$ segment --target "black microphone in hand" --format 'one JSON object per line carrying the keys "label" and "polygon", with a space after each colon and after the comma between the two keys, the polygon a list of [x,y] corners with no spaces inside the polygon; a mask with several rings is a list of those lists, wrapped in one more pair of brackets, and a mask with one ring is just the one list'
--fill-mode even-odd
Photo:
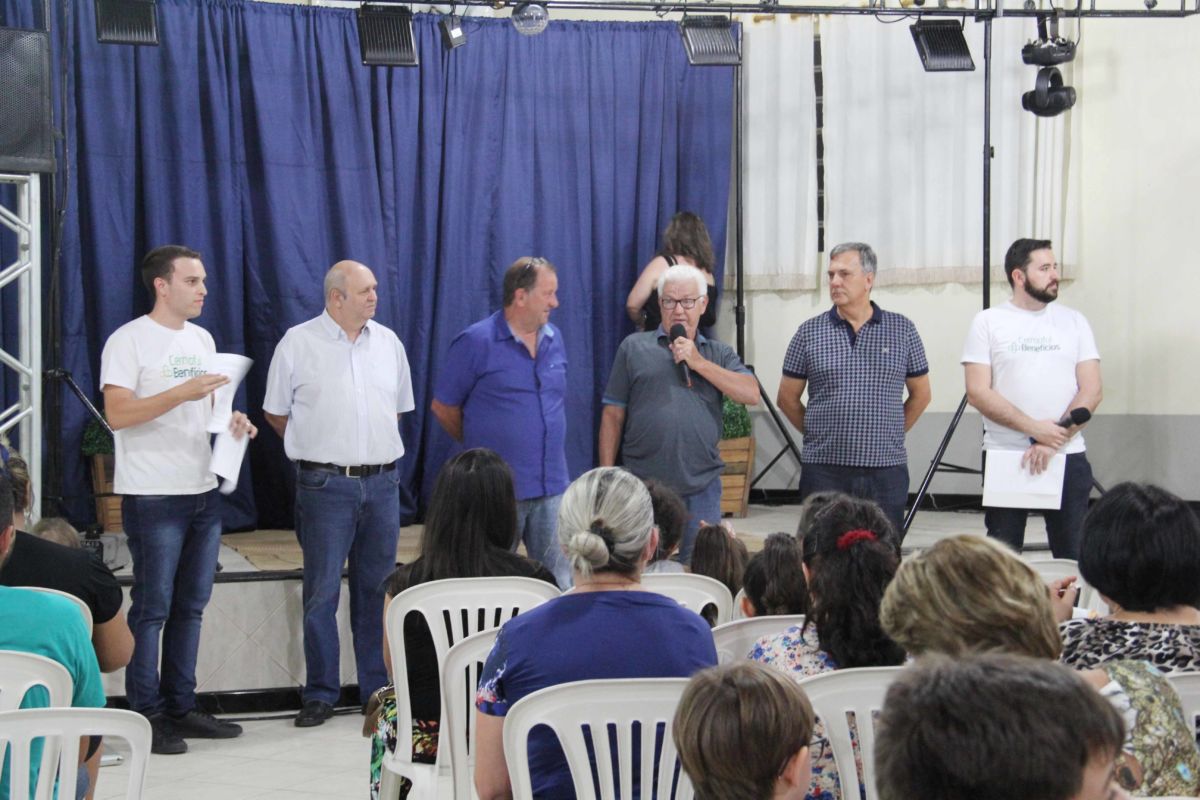
{"label": "black microphone in hand", "polygon": [[[687,363],[680,361],[678,365],[682,384],[689,388],[693,387],[689,368]],[[685,326],[681,324],[676,324],[671,327],[669,333],[670,341],[673,342],[679,338],[687,338],[687,334]]]}
{"label": "black microphone in hand", "polygon": [[1058,421],[1058,425],[1065,428],[1069,428],[1075,425],[1082,425],[1088,422],[1092,415],[1089,409],[1083,407],[1079,407],[1072,410],[1066,415]]}

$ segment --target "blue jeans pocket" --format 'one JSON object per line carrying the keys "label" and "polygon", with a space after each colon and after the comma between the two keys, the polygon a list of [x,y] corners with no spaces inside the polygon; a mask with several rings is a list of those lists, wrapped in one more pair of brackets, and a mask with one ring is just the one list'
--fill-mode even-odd
{"label": "blue jeans pocket", "polygon": [[315,470],[299,470],[297,478],[297,487],[306,489],[319,490],[325,488],[332,473],[323,472]]}

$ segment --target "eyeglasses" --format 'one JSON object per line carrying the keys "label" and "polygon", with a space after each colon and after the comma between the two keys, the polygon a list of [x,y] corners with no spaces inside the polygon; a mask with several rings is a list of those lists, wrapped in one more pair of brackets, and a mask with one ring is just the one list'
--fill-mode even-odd
{"label": "eyeglasses", "polygon": [[693,309],[701,298],[699,297],[692,297],[676,299],[663,297],[660,301],[663,308],[668,311],[672,310],[678,305],[687,310]]}

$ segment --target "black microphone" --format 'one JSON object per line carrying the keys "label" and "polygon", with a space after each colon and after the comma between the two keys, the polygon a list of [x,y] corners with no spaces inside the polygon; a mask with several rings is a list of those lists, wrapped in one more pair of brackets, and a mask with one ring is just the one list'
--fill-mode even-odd
{"label": "black microphone", "polygon": [[[689,388],[693,387],[689,368],[686,362],[679,362],[678,365],[682,384]],[[676,324],[671,327],[669,334],[671,342],[679,338],[687,338],[687,334],[685,326],[681,324]]]}
{"label": "black microphone", "polygon": [[1089,409],[1083,407],[1079,407],[1072,410],[1056,423],[1061,427],[1068,428],[1074,425],[1082,425],[1088,422],[1092,415]]}

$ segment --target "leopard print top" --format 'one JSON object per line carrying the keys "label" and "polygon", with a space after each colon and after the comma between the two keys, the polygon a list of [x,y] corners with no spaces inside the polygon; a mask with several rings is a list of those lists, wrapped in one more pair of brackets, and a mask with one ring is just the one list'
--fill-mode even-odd
{"label": "leopard print top", "polygon": [[1064,644],[1061,661],[1078,669],[1092,668],[1115,660],[1135,660],[1148,662],[1163,672],[1200,670],[1200,625],[1185,625],[1162,623],[1131,622],[1108,619],[1075,619],[1059,624]]}

